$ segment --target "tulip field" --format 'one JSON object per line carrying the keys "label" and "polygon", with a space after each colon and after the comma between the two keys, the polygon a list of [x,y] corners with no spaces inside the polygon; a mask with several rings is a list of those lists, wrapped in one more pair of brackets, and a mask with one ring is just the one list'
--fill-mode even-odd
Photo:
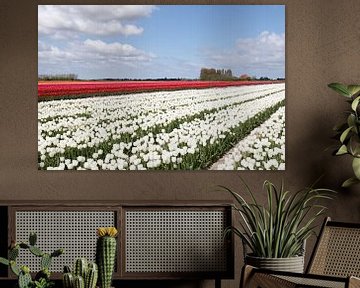
{"label": "tulip field", "polygon": [[38,83],[38,91],[39,101],[58,99],[76,98],[92,96],[101,96],[131,93],[148,92],[170,90],[193,89],[199,89],[217,87],[244,86],[274,83],[278,81],[198,81],[194,80],[184,81],[160,81],[155,81],[46,81]]}
{"label": "tulip field", "polygon": [[285,107],[280,107],[271,117],[258,127],[251,131],[250,135],[244,138],[219,161],[213,164],[211,168],[213,170],[285,170]]}
{"label": "tulip field", "polygon": [[[38,167],[42,170],[196,170],[201,169],[224,170],[285,170],[285,83],[266,84],[258,83],[258,85],[248,85],[179,90],[148,91],[144,93],[131,93],[98,97],[59,99],[38,102]],[[39,86],[39,98],[46,97],[46,93],[41,95]],[[64,95],[56,91],[51,95]]]}

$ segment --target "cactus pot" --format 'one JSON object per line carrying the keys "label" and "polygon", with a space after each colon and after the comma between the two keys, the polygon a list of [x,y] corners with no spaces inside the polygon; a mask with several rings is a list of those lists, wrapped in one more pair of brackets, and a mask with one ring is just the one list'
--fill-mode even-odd
{"label": "cactus pot", "polygon": [[304,256],[298,256],[286,258],[270,258],[256,257],[249,254],[245,256],[245,263],[252,266],[259,268],[268,269],[278,271],[295,272],[299,273],[303,273],[304,271]]}

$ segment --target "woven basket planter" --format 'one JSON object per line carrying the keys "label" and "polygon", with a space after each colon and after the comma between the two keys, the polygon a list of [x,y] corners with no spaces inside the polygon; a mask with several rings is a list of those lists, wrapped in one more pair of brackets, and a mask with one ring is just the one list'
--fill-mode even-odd
{"label": "woven basket planter", "polygon": [[255,257],[250,255],[246,255],[245,259],[245,263],[252,266],[259,268],[273,270],[278,271],[282,271],[302,273],[304,272],[304,256],[298,256],[286,258],[269,258]]}

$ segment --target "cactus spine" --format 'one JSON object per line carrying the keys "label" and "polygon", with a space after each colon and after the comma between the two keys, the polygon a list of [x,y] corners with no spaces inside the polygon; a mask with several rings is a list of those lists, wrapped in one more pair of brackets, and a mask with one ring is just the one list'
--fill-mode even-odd
{"label": "cactus spine", "polygon": [[96,263],[89,263],[87,273],[86,271],[85,284],[85,288],[95,288],[96,286],[97,281],[98,277],[98,267]]}
{"label": "cactus spine", "polygon": [[77,276],[81,276],[84,280],[85,278],[88,264],[87,259],[83,258],[79,258],[75,261],[74,270],[74,274]]}
{"label": "cactus spine", "polygon": [[110,288],[111,286],[112,276],[114,269],[116,254],[116,240],[117,232],[116,228],[112,227],[108,227],[106,228],[98,228],[97,233],[99,237],[97,241],[96,256],[97,263],[99,270],[99,283],[100,288]]}
{"label": "cactus spine", "polygon": [[41,258],[41,269],[49,269],[51,264],[52,258],[50,254],[44,253],[42,257]]}
{"label": "cactus spine", "polygon": [[44,254],[38,247],[34,246],[31,246],[28,248],[30,252],[34,255],[38,257],[42,257]]}
{"label": "cactus spine", "polygon": [[77,276],[74,277],[74,288],[85,288],[84,280],[82,276],[77,275]]}
{"label": "cactus spine", "polygon": [[31,283],[32,283],[32,279],[30,274],[29,272],[29,268],[27,267],[22,267],[28,269],[22,269],[22,270],[19,275],[18,282],[18,284],[19,288],[28,288]]}
{"label": "cactus spine", "polygon": [[10,260],[9,264],[12,271],[16,276],[20,276],[19,275],[21,271],[20,268],[19,268],[14,260]]}
{"label": "cactus spine", "polygon": [[74,278],[72,274],[73,273],[64,273],[62,278],[63,282],[63,287],[66,288],[73,288],[74,284]]}
{"label": "cactus spine", "polygon": [[8,253],[9,260],[15,261],[19,254],[19,246],[15,246],[15,247],[9,250]]}
{"label": "cactus spine", "polygon": [[74,265],[74,269],[73,274],[68,266],[64,266],[63,281],[63,288],[95,288],[97,283],[98,275],[98,271],[96,263],[92,263],[86,264],[89,262],[84,258],[80,258],[75,261]]}

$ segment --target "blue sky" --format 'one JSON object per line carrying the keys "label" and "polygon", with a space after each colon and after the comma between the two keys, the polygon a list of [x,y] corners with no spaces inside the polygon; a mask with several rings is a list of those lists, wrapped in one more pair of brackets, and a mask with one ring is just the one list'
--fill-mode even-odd
{"label": "blue sky", "polygon": [[198,78],[201,67],[232,69],[234,76],[245,74],[275,78],[285,76],[285,5],[279,5],[130,5],[124,6],[96,5],[38,5],[38,12],[38,63],[39,74],[77,73],[81,79],[100,78],[160,78],[165,77]]}

